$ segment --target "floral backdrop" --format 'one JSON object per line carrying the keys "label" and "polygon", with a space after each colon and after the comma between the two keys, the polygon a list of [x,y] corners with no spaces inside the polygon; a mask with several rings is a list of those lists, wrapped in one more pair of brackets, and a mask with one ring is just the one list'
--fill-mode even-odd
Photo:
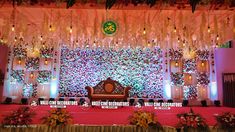
{"label": "floral backdrop", "polygon": [[[41,45],[43,46],[39,48],[40,49],[34,48],[36,49],[25,46],[20,43],[15,45],[14,44],[12,51],[8,53],[10,57],[12,53],[13,57],[12,61],[17,60],[22,60],[22,59],[26,60],[24,66],[20,63],[12,63],[12,66],[9,66],[10,70],[9,72],[10,82],[11,80],[10,85],[12,84],[16,86],[10,86],[12,87],[16,87],[18,88],[22,86],[22,93],[18,94],[23,96],[22,97],[30,98],[31,97],[37,97],[40,90],[40,86],[45,87],[51,82],[52,74],[52,68],[41,68],[46,65],[50,66],[52,64],[54,53],[54,48],[50,46]],[[44,62],[43,66],[42,64],[40,66],[40,62],[42,63],[44,60]],[[45,64],[45,61],[47,61],[47,64]],[[38,95],[41,96],[45,96],[43,95]],[[9,61],[8,64],[10,64]]]}
{"label": "floral backdrop", "polygon": [[[186,99],[196,99],[200,96],[198,90],[199,92],[198,87],[201,86],[208,88],[208,86],[210,82],[210,73],[209,69],[205,63],[206,63],[210,66],[209,62],[210,56],[210,51],[206,49],[201,50],[199,49],[194,49],[192,53],[190,58],[187,57],[187,54],[183,54],[185,51],[182,49],[169,49],[169,57],[170,61],[177,61],[177,62],[182,64],[182,67],[181,65],[173,66],[179,68],[179,71],[171,71],[171,85],[174,86],[183,87],[183,98]],[[203,60],[204,65],[197,65],[199,64],[198,62],[202,63]],[[204,71],[200,70],[203,68],[207,70]],[[187,74],[191,76],[190,80],[187,75]],[[186,83],[190,81],[190,84]]]}
{"label": "floral backdrop", "polygon": [[197,87],[192,85],[190,86],[184,86],[183,90],[184,92],[184,99],[197,99],[198,95],[197,94]]}
{"label": "floral backdrop", "polygon": [[153,98],[163,98],[163,77],[162,58],[163,58],[161,49],[157,47],[149,49],[148,48],[144,49],[136,48],[135,49],[129,48],[116,50],[114,49],[100,49],[102,48],[92,49],[87,48],[85,49],[78,49],[72,50],[64,46],[61,51],[60,83],[59,88],[59,92],[61,96],[83,96],[87,94],[85,88],[87,86],[94,86],[102,80],[104,80],[110,77],[125,86],[131,86],[130,96],[133,97],[133,96]]}
{"label": "floral backdrop", "polygon": [[[41,96],[40,87],[51,87],[50,83],[59,71],[59,84],[58,91],[60,96],[67,97],[78,97],[87,95],[85,88],[87,86],[96,86],[100,81],[105,80],[109,77],[119,82],[124,86],[131,86],[130,97],[151,98],[163,98],[163,81],[164,75],[166,76],[170,75],[171,87],[176,88],[180,87],[182,90],[182,97],[186,99],[196,99],[201,96],[199,87],[203,87],[208,90],[210,79],[210,73],[209,69],[211,68],[210,61],[213,56],[209,50],[199,50],[195,49],[195,53],[193,58],[185,58],[183,51],[185,50],[177,48],[175,49],[170,49],[165,52],[160,47],[142,48],[100,48],[99,46],[95,48],[90,47],[84,48],[75,48],[71,49],[65,46],[61,46],[61,52],[59,52],[52,47],[43,45],[38,51],[36,55],[32,56],[27,48],[19,44],[13,47],[13,51],[10,52],[9,55],[13,54],[13,60],[18,59],[25,59],[25,65],[18,63],[11,63],[15,66],[9,66],[10,69],[9,74],[12,84],[18,86],[18,84],[23,85],[22,89],[23,93],[19,93],[26,97],[30,97]],[[169,70],[165,67],[168,66],[167,59],[171,61],[177,61],[179,65],[173,65]],[[187,84],[189,79],[188,75],[191,75],[191,83]],[[56,60],[57,52],[60,57],[60,61]],[[56,68],[57,62],[61,63],[59,69]],[[176,66],[179,70],[175,71],[171,69]],[[47,64],[51,68],[44,68]],[[199,63],[204,63],[203,66]],[[201,70],[203,68],[207,70]],[[163,53],[165,54],[163,58]]]}

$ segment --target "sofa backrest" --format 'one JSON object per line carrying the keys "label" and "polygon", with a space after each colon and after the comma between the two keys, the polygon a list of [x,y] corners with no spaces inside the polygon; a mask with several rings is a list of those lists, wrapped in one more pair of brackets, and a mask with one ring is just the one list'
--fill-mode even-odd
{"label": "sofa backrest", "polygon": [[116,81],[111,79],[112,78],[107,78],[107,80],[104,80],[99,83],[94,87],[93,88],[94,91],[93,94],[124,94],[124,89],[125,89],[120,83]]}

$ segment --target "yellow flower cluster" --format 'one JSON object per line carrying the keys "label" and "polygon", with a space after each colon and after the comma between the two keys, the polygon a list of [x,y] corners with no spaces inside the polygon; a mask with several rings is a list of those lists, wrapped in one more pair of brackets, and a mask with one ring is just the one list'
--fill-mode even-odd
{"label": "yellow flower cluster", "polygon": [[156,125],[157,123],[157,117],[156,119],[155,114],[147,111],[135,111],[131,117],[130,118],[130,122],[131,124],[146,128],[150,127],[148,126],[151,125]]}
{"label": "yellow flower cluster", "polygon": [[45,117],[43,117],[43,122],[48,125],[54,127],[60,125],[65,125],[71,123],[72,121],[71,115],[64,109],[51,109],[53,110],[49,111],[49,116]]}

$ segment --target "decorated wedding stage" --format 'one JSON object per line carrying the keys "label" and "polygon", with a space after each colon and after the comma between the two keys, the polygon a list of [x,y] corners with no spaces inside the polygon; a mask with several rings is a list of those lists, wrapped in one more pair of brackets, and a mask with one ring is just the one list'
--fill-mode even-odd
{"label": "decorated wedding stage", "polygon": [[[231,73],[222,75],[223,72],[231,72],[234,67],[233,60],[234,53],[235,24],[234,1],[230,0],[217,2],[204,0],[197,1],[179,0],[146,0],[127,1],[123,2],[110,0],[85,1],[65,0],[48,1],[42,0],[0,0],[0,17],[0,96],[1,100],[0,109],[0,132],[50,132],[54,131],[69,132],[128,132],[163,131],[167,132],[192,131],[233,132],[235,128],[234,87],[235,75]],[[105,104],[121,104],[121,106],[94,106],[99,100]],[[62,105],[57,103],[67,103],[70,105]],[[162,106],[165,102],[170,107]],[[152,102],[153,106],[145,105]],[[189,104],[185,104],[188,100]]]}
{"label": "decorated wedding stage", "polygon": [[[0,130],[8,132],[23,131],[31,131],[35,132],[46,131],[59,131],[63,132],[64,131],[73,132],[77,131],[108,132],[113,131],[111,132],[136,131],[145,131],[149,129],[142,129],[132,125],[130,125],[130,117],[134,111],[150,111],[156,114],[158,121],[164,126],[163,129],[167,132],[176,132],[176,129],[178,122],[177,114],[190,112],[190,108],[196,113],[200,114],[204,119],[205,117],[206,123],[210,126],[209,129],[211,131],[224,131],[217,128],[216,125],[217,124],[216,117],[217,116],[225,112],[229,111],[233,113],[235,112],[235,108],[223,107],[180,107],[181,108],[172,107],[168,110],[155,109],[152,107],[138,107],[133,106],[125,107],[121,107],[117,109],[103,109],[99,107],[94,107],[72,106],[67,106],[66,110],[72,115],[73,123],[67,126],[52,128],[42,124],[42,117],[48,114],[48,111],[51,110],[50,106],[30,106],[31,109],[36,112],[36,116],[33,119],[28,128],[20,126],[16,127],[7,126],[3,128],[0,128]],[[2,121],[5,115],[8,115],[13,110],[26,105],[0,105],[1,112],[0,115],[0,121]]]}

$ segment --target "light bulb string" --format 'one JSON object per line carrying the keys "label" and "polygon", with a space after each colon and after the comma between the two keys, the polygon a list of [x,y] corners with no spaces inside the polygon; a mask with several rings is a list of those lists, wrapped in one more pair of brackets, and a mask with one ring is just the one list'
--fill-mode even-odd
{"label": "light bulb string", "polygon": [[[70,29],[69,29],[70,35],[72,34],[72,29],[73,27],[72,27],[73,22],[72,23],[73,20],[72,17],[73,17],[73,13],[72,10],[70,11]],[[71,37],[71,36],[70,36]]]}
{"label": "light bulb string", "polygon": [[146,10],[144,10],[144,32],[146,32]]}
{"label": "light bulb string", "polygon": [[52,18],[53,10],[51,8],[50,17],[50,25],[52,21]]}
{"label": "light bulb string", "polygon": [[208,21],[207,19],[208,25],[208,30],[210,30],[210,21],[209,23],[210,19],[210,10],[208,10]]}
{"label": "light bulb string", "polygon": [[71,17],[70,21],[71,19],[70,23],[70,27],[72,27],[72,23],[73,19],[72,16],[73,18],[73,11],[71,9],[70,16]]}

